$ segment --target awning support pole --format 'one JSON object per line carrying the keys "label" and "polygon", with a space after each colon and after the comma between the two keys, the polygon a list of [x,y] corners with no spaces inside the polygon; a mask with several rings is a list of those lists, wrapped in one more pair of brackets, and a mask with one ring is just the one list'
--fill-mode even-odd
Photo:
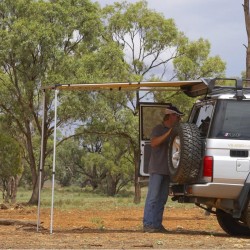
{"label": "awning support pole", "polygon": [[50,230],[50,234],[52,234],[53,228],[53,216],[54,198],[54,189],[55,183],[54,185],[55,179],[55,171],[56,153],[56,147],[57,125],[57,98],[59,90],[55,89],[55,93],[54,106],[54,138],[53,155],[53,161],[52,178],[52,191],[51,208],[51,215]]}
{"label": "awning support pole", "polygon": [[37,219],[37,232],[39,231],[40,221],[40,209],[41,193],[41,189],[42,173],[44,157],[44,136],[45,118],[45,114],[46,96],[46,92],[47,91],[43,90],[43,105],[42,122],[42,126],[41,143],[40,161],[39,174],[39,185],[38,198],[38,202]]}

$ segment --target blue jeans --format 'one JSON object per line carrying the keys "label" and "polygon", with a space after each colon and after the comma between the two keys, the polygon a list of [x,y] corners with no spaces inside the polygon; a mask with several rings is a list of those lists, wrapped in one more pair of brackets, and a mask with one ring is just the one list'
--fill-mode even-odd
{"label": "blue jeans", "polygon": [[167,201],[169,192],[170,177],[165,175],[155,174],[151,174],[149,178],[149,180],[148,191],[144,209],[144,213],[143,224],[144,226],[148,226],[154,228],[160,228],[162,225],[163,215],[164,211],[164,207]]}

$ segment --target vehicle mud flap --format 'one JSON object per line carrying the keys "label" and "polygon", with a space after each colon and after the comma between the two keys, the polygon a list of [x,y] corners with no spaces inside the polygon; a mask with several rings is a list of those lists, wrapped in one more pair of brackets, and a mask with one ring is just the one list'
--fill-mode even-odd
{"label": "vehicle mud flap", "polygon": [[235,209],[233,213],[233,218],[241,218],[242,214],[245,208],[245,210],[247,219],[247,223],[250,228],[250,198],[250,172],[249,172],[244,184],[244,185],[239,196],[234,205]]}
{"label": "vehicle mud flap", "polygon": [[233,219],[232,214],[226,212],[220,209],[217,209],[216,212],[217,221],[223,230],[230,235],[235,236],[245,236],[249,237],[250,235],[250,229],[247,224],[242,221],[241,219],[234,218]]}
{"label": "vehicle mud flap", "polygon": [[168,165],[170,173],[171,180],[173,183],[184,184],[189,184],[195,182],[200,172],[202,160],[202,141],[198,127],[194,124],[190,123],[180,123],[174,127],[171,133],[169,138],[168,157]]}

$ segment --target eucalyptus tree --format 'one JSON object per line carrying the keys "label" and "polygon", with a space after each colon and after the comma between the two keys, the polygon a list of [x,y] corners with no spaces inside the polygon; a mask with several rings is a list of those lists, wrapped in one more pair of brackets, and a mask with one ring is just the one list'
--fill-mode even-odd
{"label": "eucalyptus tree", "polygon": [[[196,41],[190,41],[186,37],[179,48],[179,56],[173,60],[174,71],[174,78],[180,80],[195,80],[201,78],[201,77],[206,78],[224,77],[225,75],[226,63],[222,61],[219,56],[210,56],[210,52],[211,46],[208,40],[205,40],[201,38]],[[179,107],[186,114],[188,114],[192,105],[195,100],[189,97],[182,93],[174,92],[155,92],[154,96],[157,101],[162,102],[166,100],[173,103]],[[188,117],[186,116],[184,119]]]}
{"label": "eucalyptus tree", "polygon": [[[173,19],[166,19],[162,14],[148,8],[147,3],[145,0],[133,3],[121,2],[117,2],[112,5],[106,6],[103,10],[103,20],[105,24],[105,28],[104,39],[115,41],[123,50],[125,54],[124,59],[130,66],[130,70],[131,74],[128,80],[133,81],[151,80],[155,77],[153,72],[160,72],[157,80],[165,79],[170,80],[176,78],[183,80],[185,76],[189,75],[190,77],[209,76],[216,72],[221,73],[224,69],[224,65],[219,57],[209,58],[210,44],[202,39],[196,42],[190,42],[186,36],[178,30]],[[139,150],[137,144],[137,140],[133,141],[134,146],[135,178],[135,202],[140,202],[140,187],[138,181],[138,176]],[[137,116],[138,109],[138,104],[148,93],[140,95],[138,91],[135,95],[130,93],[127,96],[127,108],[129,108],[134,116]],[[154,96],[156,100],[163,96],[159,94]],[[165,97],[170,95],[163,94]],[[131,136],[131,131],[128,135]],[[212,67],[214,63],[215,68]]]}
{"label": "eucalyptus tree", "polygon": [[[213,57],[209,56],[210,50],[210,42],[201,38],[196,41],[190,42],[183,32],[178,30],[173,19],[167,19],[160,13],[148,8],[147,1],[143,0],[132,4],[125,1],[121,2],[117,2],[112,5],[109,5],[103,9],[103,15],[106,25],[106,39],[112,39],[118,43],[125,53],[125,59],[130,66],[130,70],[133,75],[131,80],[136,80],[140,81],[150,77],[149,72],[152,76],[152,70],[158,68],[158,71],[161,71],[160,78],[171,79],[176,78],[180,80],[189,79],[195,79],[206,76],[207,77],[221,75],[225,69],[225,64],[218,55]],[[173,64],[174,72],[172,70],[171,64]],[[168,65],[170,70],[166,71]]]}
{"label": "eucalyptus tree", "polygon": [[109,196],[113,196],[118,193],[125,187],[129,187],[129,184],[131,184],[134,178],[133,172],[134,168],[133,156],[130,152],[132,148],[125,138],[117,138],[113,137],[112,139],[104,143],[102,153],[105,158],[104,166],[108,171],[105,180],[106,181],[105,185],[106,191]]}
{"label": "eucalyptus tree", "polygon": [[[245,22],[246,29],[247,35],[247,45],[245,45],[246,49],[246,78],[249,79],[250,77],[250,21],[249,4],[249,0],[244,0],[243,6]],[[248,87],[250,85],[249,82],[247,83]]]}
{"label": "eucalyptus tree", "polygon": [[106,28],[107,34],[107,39],[109,38],[115,40],[126,52],[126,57],[125,59],[131,67],[131,72],[137,76],[139,81],[144,79],[147,73],[160,66],[165,65],[174,58],[176,57],[176,51],[174,48],[178,43],[178,39],[179,33],[173,19],[166,19],[162,14],[148,8],[146,1],[139,1],[133,4],[130,4],[124,1],[125,2],[117,2],[104,8],[103,12],[103,16],[107,24]]}
{"label": "eucalyptus tree", "polygon": [[225,73],[226,65],[219,56],[210,56],[211,45],[208,40],[205,40],[201,38],[196,41],[190,41],[187,39],[183,40],[182,44],[179,48],[179,56],[173,60],[174,70],[175,74],[175,78],[182,80],[193,80],[198,79],[204,77],[223,77]]}
{"label": "eucalyptus tree", "polygon": [[57,156],[58,154],[58,164],[60,167],[57,172],[56,178],[63,187],[68,185],[75,184],[82,186],[86,186],[87,183],[94,190],[99,187],[101,183],[106,177],[107,170],[104,166],[104,161],[105,159],[101,152],[104,139],[94,133],[89,134],[85,131],[81,133],[78,128],[78,135],[73,137],[62,144],[58,147]]}
{"label": "eucalyptus tree", "polygon": [[[75,111],[76,116],[81,123],[74,136],[79,146],[72,154],[74,173],[79,173],[85,177],[85,181],[87,179],[94,189],[103,187],[110,194],[114,194],[119,191],[121,187],[131,180],[134,172],[131,167],[134,163],[134,156],[133,158],[135,143],[133,142],[137,141],[138,121],[127,107],[127,99],[123,92],[115,92],[100,91],[96,92],[92,92],[89,96],[91,105],[88,108],[88,119],[81,119],[84,115],[85,110],[84,106],[78,105]],[[80,99],[76,102],[81,101],[81,95],[76,95],[75,100]],[[115,166],[120,173],[116,175]],[[127,162],[127,169],[124,165],[124,162]],[[126,172],[129,168],[130,173]]]}
{"label": "eucalyptus tree", "polygon": [[12,138],[3,119],[1,119],[0,130],[0,180],[2,188],[1,187],[3,196],[5,202],[10,202],[15,203],[16,201],[17,187],[21,178],[24,169],[23,168],[22,156],[23,150],[19,144],[16,140]]}
{"label": "eucalyptus tree", "polygon": [[[176,56],[176,51],[171,49],[178,44],[178,31],[174,22],[172,19],[167,19],[161,14],[149,9],[146,1],[141,1],[131,4],[125,2],[117,2],[112,5],[106,6],[103,10],[103,20],[105,27],[104,39],[115,41],[123,50],[125,54],[124,59],[130,67],[130,75],[127,81],[140,81],[145,80],[146,76],[154,69],[161,66],[164,66]],[[138,180],[138,176],[139,150],[136,139],[133,143],[134,152],[135,176],[135,201],[136,203],[140,201],[140,188]],[[142,97],[137,91],[135,94],[131,93],[127,93],[127,108],[129,108],[134,116],[137,116],[138,108],[138,104]],[[123,131],[130,139],[134,137],[137,132]],[[132,133],[136,133],[132,136],[131,138]],[[133,119],[138,119],[137,117]]]}
{"label": "eucalyptus tree", "polygon": [[[83,56],[90,58],[90,54],[94,53],[98,46],[98,35],[102,26],[99,17],[100,10],[98,5],[92,3],[88,0],[66,1],[68,0],[48,1],[22,0],[1,0],[0,5],[0,108],[10,122],[9,129],[14,137],[19,139],[26,151],[26,159],[32,174],[32,178],[33,192],[29,202],[36,203],[38,198],[38,171],[40,159],[39,150],[40,146],[40,142],[37,135],[41,135],[41,93],[40,88],[47,85],[68,82],[76,75],[76,66],[83,66]],[[48,92],[45,107],[45,140],[44,145],[45,157],[47,157],[51,149],[48,144],[48,140],[53,132],[54,127],[53,120],[53,112],[51,108],[53,104],[50,98],[51,93]],[[63,105],[60,111],[60,117],[57,124],[63,124],[70,119],[70,114]],[[85,79],[89,74],[82,69],[81,76],[85,75]],[[81,58],[76,56],[80,54],[81,50]],[[74,67],[74,71],[70,70]]]}

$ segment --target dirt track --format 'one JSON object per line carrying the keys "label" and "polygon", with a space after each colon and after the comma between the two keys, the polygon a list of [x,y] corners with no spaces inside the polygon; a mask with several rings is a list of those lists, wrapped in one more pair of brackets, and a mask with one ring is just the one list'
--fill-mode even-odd
{"label": "dirt track", "polygon": [[[94,208],[90,210],[78,210],[64,211],[54,210],[53,234],[49,234],[50,222],[50,209],[42,209],[41,214],[42,228],[38,233],[35,226],[11,225],[0,225],[0,248],[4,249],[104,249],[188,249],[250,249],[250,238],[237,238],[229,236],[221,230],[214,216],[206,216],[202,210],[197,208],[167,208],[164,217],[164,225],[170,232],[166,234],[159,233],[151,234],[141,232],[141,223],[143,211],[141,207],[134,207],[130,209],[126,208],[119,208],[112,210],[97,210]],[[0,210],[0,219],[8,219],[22,221],[36,222],[37,218],[37,212],[36,208],[24,208]]]}

